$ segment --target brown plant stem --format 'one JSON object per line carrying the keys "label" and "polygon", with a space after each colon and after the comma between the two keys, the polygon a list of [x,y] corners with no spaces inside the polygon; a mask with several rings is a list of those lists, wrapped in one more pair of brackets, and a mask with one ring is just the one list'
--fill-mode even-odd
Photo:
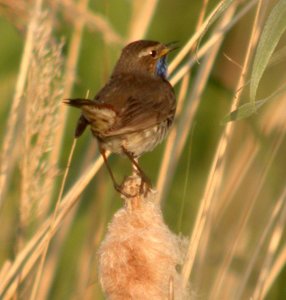
{"label": "brown plant stem", "polygon": [[37,28],[39,19],[39,13],[40,13],[43,1],[41,0],[36,0],[32,15],[32,17],[28,27],[27,33],[26,40],[21,61],[19,74],[18,77],[13,102],[10,111],[8,121],[6,128],[6,132],[1,153],[0,181],[0,210],[8,187],[8,178],[11,172],[11,165],[13,164],[13,160],[8,158],[14,157],[10,154],[13,153],[14,142],[14,138],[16,134],[16,126],[18,121],[19,115],[19,110],[21,102],[21,98],[23,94],[27,79],[28,71],[34,45],[35,32]]}
{"label": "brown plant stem", "polygon": [[[199,243],[200,239],[206,220],[207,214],[210,204],[210,198],[206,198],[205,195],[202,200],[200,208],[198,213],[193,231],[190,242],[186,260],[184,264],[182,272],[184,279],[184,285],[187,285],[189,277],[191,273],[194,261],[195,256]],[[192,92],[192,97],[196,103],[195,107],[193,106],[194,104],[187,109],[188,113],[188,118],[190,118],[190,114],[193,114],[200,98],[200,95],[203,87],[209,74],[210,68],[212,65],[216,56],[222,40],[218,43],[204,60],[202,64],[202,67],[205,65],[205,71],[203,67],[202,69],[202,75],[197,77],[198,82],[195,86],[198,88]],[[236,5],[234,5],[228,9],[221,22],[220,26],[224,27],[223,26],[229,22],[232,18],[236,9]],[[181,149],[186,138],[186,134],[184,134],[185,138],[181,138],[181,145],[179,148],[178,146],[177,155]],[[209,178],[212,178],[212,172],[211,170]],[[206,191],[208,188],[207,184]],[[183,128],[180,129],[183,131]]]}
{"label": "brown plant stem", "polygon": [[77,202],[78,198],[88,184],[94,176],[97,173],[103,162],[102,158],[100,156],[92,165],[78,180],[73,186],[62,200],[59,206],[58,213],[53,223],[53,216],[49,217],[41,226],[23,249],[17,256],[6,275],[5,279],[0,284],[0,298],[4,296],[8,298],[12,296],[15,292],[19,283],[23,282],[24,280],[31,271],[38,259],[42,254],[47,241],[56,233],[68,213]]}

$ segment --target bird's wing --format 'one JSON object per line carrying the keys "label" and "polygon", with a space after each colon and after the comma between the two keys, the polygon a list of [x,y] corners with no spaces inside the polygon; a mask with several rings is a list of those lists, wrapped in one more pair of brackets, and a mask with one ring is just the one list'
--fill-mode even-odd
{"label": "bird's wing", "polygon": [[117,116],[118,114],[113,108],[110,104],[98,103],[93,100],[87,99],[81,99],[68,99],[64,100],[64,103],[74,107],[80,108],[82,110],[82,114],[79,119],[76,129],[75,136],[78,137],[81,135],[88,124],[90,125],[93,132],[98,135],[104,135],[104,133],[109,131],[113,127],[116,122]]}
{"label": "bird's wing", "polygon": [[169,82],[161,80],[145,80],[137,77],[124,81],[118,82],[114,88],[109,88],[107,92],[99,93],[97,99],[111,105],[118,115],[113,125],[105,134],[107,136],[112,136],[146,129],[156,125],[170,118],[172,122],[175,113],[176,105],[174,92]]}
{"label": "bird's wing", "polygon": [[[175,113],[176,105],[175,97],[173,89],[168,82],[159,78],[151,81],[149,77],[131,76],[123,76],[110,80],[97,95],[94,100],[84,99],[68,99],[63,102],[74,107],[81,108],[83,117],[86,122],[81,122],[82,118],[79,120],[76,132],[80,131],[80,136],[88,123],[91,127],[91,130],[96,136],[103,137],[119,135],[143,130],[154,126],[166,120],[172,122]],[[79,126],[83,125],[83,131]]]}

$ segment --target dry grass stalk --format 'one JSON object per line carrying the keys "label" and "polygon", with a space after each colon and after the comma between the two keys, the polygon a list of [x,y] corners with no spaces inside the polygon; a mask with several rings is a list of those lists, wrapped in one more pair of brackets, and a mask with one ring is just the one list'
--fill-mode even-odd
{"label": "dry grass stalk", "polygon": [[[160,203],[162,196],[163,186],[166,176],[169,164],[171,160],[172,149],[177,133],[177,126],[175,120],[175,126],[172,128],[167,140],[161,165],[156,185],[158,188],[159,193],[157,198]],[[180,116],[187,93],[189,85],[190,75],[190,71],[184,75],[182,79],[181,87],[179,93],[177,103],[176,114],[175,118],[177,119],[179,115]],[[208,2],[208,0],[204,0],[201,11],[198,18],[196,29],[196,31],[201,27],[205,14]],[[194,49],[196,44],[194,44],[190,51],[190,52]]]}
{"label": "dry grass stalk", "polygon": [[[63,225],[58,233],[55,237],[52,244],[49,248],[50,252],[46,258],[46,262],[44,266],[44,275],[39,286],[37,295],[38,299],[47,299],[53,282],[53,280],[56,275],[57,268],[60,262],[61,257],[58,255],[64,244],[67,238],[78,210],[81,198],[81,194],[77,199],[77,202],[73,206],[72,210],[65,217]],[[90,272],[93,266],[88,262],[92,261],[88,259],[87,251],[80,256],[79,254],[79,260],[83,262],[79,264],[79,274],[85,274],[78,278],[76,292],[77,298],[94,299],[83,296],[86,292],[86,287],[89,286]],[[100,241],[104,231],[106,222],[100,222],[99,229],[97,226],[98,220],[97,218],[92,220],[91,230],[95,237],[92,254],[88,253],[94,256],[95,250]],[[103,207],[104,207],[106,200],[104,196],[106,193],[97,193],[96,196],[99,201],[95,201],[96,208],[95,211],[98,211],[101,219],[105,220],[106,216],[106,212]],[[94,157],[94,149],[90,146],[89,151],[92,149],[92,155],[86,155]],[[84,171],[89,164],[83,164]],[[101,160],[98,166],[100,169]],[[92,160],[88,159],[88,163]],[[55,210],[54,211],[54,218],[55,216]],[[59,200],[61,197],[58,197]]]}
{"label": "dry grass stalk", "polygon": [[7,273],[8,273],[8,271],[11,267],[11,261],[6,261],[3,265],[0,272],[0,282],[4,281],[5,278]]}
{"label": "dry grass stalk", "polygon": [[214,283],[210,294],[215,298],[213,299],[218,299],[223,296],[220,294],[223,290],[223,283],[228,273],[227,272],[232,261],[235,255],[235,251],[239,248],[239,242],[241,242],[244,232],[245,234],[245,229],[248,223],[256,203],[258,201],[261,190],[265,183],[266,178],[271,166],[273,165],[273,161],[281,144],[281,139],[277,141],[275,149],[271,155],[261,176],[261,178],[253,196],[252,195],[251,201],[248,202],[244,211],[240,219],[237,220],[236,231],[234,231],[234,237],[231,242],[231,246],[230,244],[227,251],[224,256],[223,262],[221,267],[218,271],[218,275]]}
{"label": "dry grass stalk", "polygon": [[[186,283],[191,273],[194,261],[194,258],[196,254],[202,233],[204,229],[208,212],[214,195],[218,188],[222,180],[223,172],[223,163],[229,139],[230,139],[233,129],[233,123],[228,123],[223,133],[218,146],[209,175],[208,180],[196,220],[190,244],[189,252],[187,258],[186,264],[184,266],[183,272],[185,277]],[[257,26],[260,8],[260,3],[258,7],[250,40],[245,58],[243,67],[239,81],[237,85],[237,89],[238,93],[236,94],[232,103],[230,111],[231,111],[237,108],[242,90],[241,87],[243,87],[245,82],[245,75],[249,66],[251,55],[257,42],[258,37],[257,32]]]}
{"label": "dry grass stalk", "polygon": [[156,8],[158,1],[159,0],[147,0],[143,2],[139,0],[134,0],[132,3],[133,8],[132,11],[132,15],[128,37],[127,41],[134,41],[140,39],[145,36],[146,33],[150,24]]}
{"label": "dry grass stalk", "polygon": [[193,35],[171,63],[169,68],[169,72],[172,73],[179,64],[184,58],[187,54],[188,55],[195,44],[206,30],[208,26],[210,21],[213,17],[218,11],[221,7],[224,1],[220,1],[218,5],[212,11],[210,14],[203,23],[199,30],[196,31],[194,35]]}
{"label": "dry grass stalk", "polygon": [[51,6],[56,5],[55,6],[59,5],[61,7],[65,17],[69,22],[74,23],[79,19],[83,20],[85,24],[90,30],[94,30],[100,32],[102,35],[104,40],[108,43],[113,43],[122,44],[123,40],[121,36],[114,30],[109,22],[103,16],[94,13],[87,9],[83,6],[79,5],[79,6],[73,1],[69,0],[59,1],[51,0]]}
{"label": "dry grass stalk", "polygon": [[[173,151],[173,147],[177,134],[177,125],[175,121],[175,125],[172,127],[168,136],[164,151],[163,157],[161,163],[159,174],[157,180],[157,184],[156,184],[158,191],[157,201],[161,203],[163,196],[164,192],[163,187],[166,181],[168,170],[170,163]],[[177,119],[180,114],[183,107],[184,100],[186,96],[188,90],[189,84],[189,74],[186,74],[182,80],[182,82],[179,94],[177,98],[177,105],[176,114],[175,118]]]}
{"label": "dry grass stalk", "polygon": [[[264,170],[255,192],[254,196],[252,197],[247,209],[242,218],[242,222],[239,227],[239,231],[235,234],[235,238],[232,242],[231,249],[226,256],[219,272],[216,280],[213,286],[212,292],[210,294],[214,297],[218,297],[221,290],[224,279],[227,274],[227,271],[233,258],[239,241],[244,231],[258,197],[265,182],[266,177],[269,172],[271,166],[279,148],[281,146],[282,138],[283,137],[279,138],[274,147],[274,149],[268,162]],[[261,19],[262,1],[259,1],[257,9],[253,27],[252,34],[249,45],[239,83],[239,86],[244,86],[245,79],[244,74],[246,74],[249,65],[250,59],[258,39],[259,33],[259,28],[258,24]],[[233,104],[233,110],[237,106],[237,102],[243,89],[240,89],[237,95],[237,99]],[[230,130],[228,134],[230,137],[233,127],[229,125],[229,128],[225,128]]]}
{"label": "dry grass stalk", "polygon": [[269,218],[269,220],[266,225],[254,251],[248,263],[247,268],[243,277],[237,289],[236,295],[236,299],[241,299],[242,295],[245,290],[246,286],[252,271],[253,271],[254,267],[262,248],[265,243],[266,239],[270,236],[273,229],[273,225],[276,221],[283,206],[283,202],[286,200],[282,197],[280,197],[276,203]]}
{"label": "dry grass stalk", "polygon": [[8,187],[9,177],[12,171],[11,168],[13,162],[11,158],[15,145],[14,141],[18,141],[15,139],[16,133],[16,128],[19,118],[19,109],[25,86],[27,79],[29,67],[30,60],[32,53],[33,46],[35,41],[34,32],[36,31],[38,23],[38,13],[40,10],[42,4],[42,0],[37,0],[33,12],[33,16],[29,24],[25,45],[21,62],[20,69],[16,86],[15,93],[12,105],[10,111],[8,121],[6,128],[6,132],[1,153],[0,181],[0,208],[3,203],[6,191]]}
{"label": "dry grass stalk", "polygon": [[25,102],[25,114],[22,126],[24,135],[24,144],[21,164],[22,182],[20,207],[21,219],[21,224],[24,228],[30,223],[33,218],[37,219],[46,214],[50,204],[50,199],[46,197],[51,189],[56,172],[55,167],[50,164],[50,153],[53,143],[54,136],[57,126],[57,116],[60,100],[62,97],[62,85],[61,74],[62,68],[61,45],[57,45],[53,39],[51,31],[53,27],[51,18],[46,14],[38,14],[37,28],[34,33],[35,41],[29,67],[27,85],[23,99]]}
{"label": "dry grass stalk", "polygon": [[[199,105],[201,97],[206,85],[211,71],[216,57],[218,53],[220,47],[223,40],[223,36],[221,38],[204,59],[201,65],[197,75],[195,79],[193,89],[190,95],[183,115],[181,116],[180,123],[178,126],[178,135],[176,140],[174,144],[175,145],[170,170],[174,171],[173,170],[182,152],[184,146],[186,142],[188,135],[188,130],[185,128],[190,128]],[[215,30],[216,31],[220,31],[220,29],[225,27],[231,20],[234,15],[236,8],[234,4],[225,14]],[[163,187],[165,188],[167,184]]]}
{"label": "dry grass stalk", "polygon": [[277,278],[279,274],[285,266],[286,260],[286,246],[285,243],[277,256],[274,261],[269,272],[265,281],[264,288],[262,292],[262,299],[264,299],[267,295],[273,284]]}
{"label": "dry grass stalk", "polygon": [[31,3],[29,1],[17,0],[12,1],[6,0],[0,0],[0,13],[8,18],[11,23],[16,25],[15,26],[20,30],[24,29],[27,22],[28,17],[28,13],[30,6]]}
{"label": "dry grass stalk", "polygon": [[[76,65],[78,60],[81,46],[81,42],[83,30],[86,23],[86,19],[83,15],[83,12],[89,15],[89,21],[94,20],[96,25],[106,34],[106,29],[109,33],[108,34],[110,41],[114,39],[119,40],[113,32],[110,26],[100,17],[93,16],[93,19],[89,10],[87,10],[88,0],[82,0],[75,6],[74,2],[67,1],[63,2],[65,6],[68,6],[75,13],[82,13],[79,17],[72,19],[74,23],[75,29],[71,41],[66,67],[66,76],[64,94],[67,98],[71,93],[75,76]],[[53,164],[56,164],[58,160],[62,145],[63,137],[67,116],[67,109],[61,106],[60,113],[60,127],[57,133],[52,154],[52,160]],[[53,259],[49,259],[49,273],[46,274],[44,283],[46,294],[52,281],[52,278],[56,267],[57,255],[53,255]],[[40,276],[44,264],[46,253],[42,255],[42,262],[37,274]],[[72,222],[68,222],[65,227],[65,233],[67,233]],[[55,210],[54,216],[56,215],[59,202],[58,200]],[[64,240],[62,234],[59,242],[62,244]],[[43,288],[41,288],[41,298],[43,295]],[[63,189],[60,193],[59,200],[60,200]],[[48,250],[48,242],[46,247],[47,247],[45,252]],[[39,281],[35,286],[40,285]],[[36,294],[34,291],[34,298]]]}
{"label": "dry grass stalk", "polygon": [[[74,22],[74,29],[70,43],[68,55],[66,60],[64,89],[63,96],[66,98],[70,96],[71,94],[74,82],[76,69],[79,57],[81,47],[82,35],[84,27],[85,22],[83,17],[79,18],[76,18]],[[55,137],[54,145],[52,151],[51,160],[52,164],[56,165],[58,161],[62,145],[65,126],[66,124],[68,109],[61,104],[59,112],[59,125],[58,130]],[[79,10],[85,10],[88,5],[88,0],[81,0],[78,4]]]}
{"label": "dry grass stalk", "polygon": [[[168,141],[168,145],[172,145],[171,149],[167,145],[166,150],[167,152],[164,157],[157,185],[160,192],[159,198],[161,202],[167,193],[169,184],[172,177],[180,155],[185,143],[189,130],[185,129],[190,127],[199,104],[200,98],[197,98],[194,104],[195,95],[199,91],[194,87],[192,93],[189,97],[187,107],[188,113],[185,112],[184,116],[180,117],[180,124],[173,128]],[[257,0],[248,3],[234,18],[229,18],[227,22],[222,21],[216,28],[210,38],[197,53],[196,58],[193,58],[173,76],[170,81],[173,85],[177,84],[179,80],[189,72],[190,68],[196,63],[196,59],[199,59],[208,53],[217,43],[221,43],[221,40],[225,37],[225,33],[231,29],[252,7],[257,1]],[[200,79],[195,80],[200,83],[201,92],[204,88]],[[180,134],[177,132],[180,125]],[[191,45],[194,46],[195,39]],[[205,21],[203,26],[206,26]],[[201,29],[200,32],[204,32]],[[177,137],[175,141],[175,136]],[[168,158],[172,157],[172,159]]]}
{"label": "dry grass stalk", "polygon": [[265,136],[272,136],[270,135],[276,132],[286,131],[285,130],[285,110],[286,106],[283,100],[285,99],[286,94],[284,93],[283,93],[278,96],[275,97],[275,101],[274,102],[269,104],[269,109],[265,111],[261,119],[260,126],[262,131]]}
{"label": "dry grass stalk", "polygon": [[[190,51],[195,44],[206,31],[209,26],[209,24],[213,17],[215,16],[225,3],[224,2],[226,1],[220,1],[218,4],[211,12],[205,20],[201,26],[189,40],[176,57],[172,62],[170,65],[169,69],[170,73],[172,73],[184,58],[185,56],[189,54]],[[234,3],[234,5],[238,5],[238,3]],[[255,2],[259,0],[255,0],[254,2]]]}
{"label": "dry grass stalk", "polygon": [[[54,11],[61,10],[66,20],[72,24],[77,22],[81,19],[91,32],[92,31],[100,32],[107,43],[116,43],[123,44],[123,39],[114,29],[107,19],[102,16],[102,15],[92,12],[84,7],[78,6],[74,1],[68,0],[60,1],[52,0],[48,0],[47,3]],[[29,0],[15,0],[11,1],[7,0],[0,0],[0,10],[2,6],[2,9],[5,15],[21,30],[23,29],[25,24],[29,18],[31,5],[32,5],[33,1]]]}
{"label": "dry grass stalk", "polygon": [[[261,250],[265,244],[267,239],[273,234],[273,228],[277,220],[279,214],[283,209],[283,203],[285,203],[283,196],[284,192],[277,201],[274,201],[275,204],[269,217],[264,229],[262,230],[262,234],[252,255],[251,255],[247,265],[247,268],[242,279],[237,289],[236,299],[241,299],[242,295],[245,290],[251,274],[255,268],[255,264],[257,261],[260,254],[261,256]],[[277,106],[277,102],[271,103],[270,107],[266,110],[261,119],[260,124],[261,130],[264,136],[269,136],[277,131],[280,132],[280,137],[276,143],[273,150],[272,157],[276,156],[276,153],[280,147],[284,137],[285,133],[285,122],[282,121],[285,119],[285,105],[283,99],[286,95],[280,95],[281,101]],[[265,279],[265,283],[264,287],[261,292],[263,294],[262,298],[263,300],[267,293],[268,289],[271,284],[267,283],[267,279]],[[272,271],[268,269],[267,277],[268,278],[272,277],[273,275]],[[276,255],[273,253],[273,257]],[[280,267],[283,265],[281,263]]]}
{"label": "dry grass stalk", "polygon": [[[86,242],[86,244],[82,251],[80,258],[80,264],[79,262],[78,272],[82,276],[77,280],[76,287],[77,295],[76,299],[95,299],[96,296],[94,294],[95,290],[94,286],[96,285],[94,283],[98,281],[98,273],[96,261],[94,258],[95,254],[98,249],[99,245],[103,238],[105,233],[106,227],[105,228],[106,222],[101,222],[96,231],[93,235],[92,243],[90,243],[90,240]],[[103,207],[101,203],[96,207]],[[91,230],[95,228],[92,226]]]}
{"label": "dry grass stalk", "polygon": [[[74,25],[75,27],[72,36],[65,68],[65,77],[64,90],[63,94],[65,98],[72,94],[71,93],[75,77],[76,66],[77,64],[80,52],[81,46],[82,35],[84,27],[84,22],[83,18],[77,18]],[[59,111],[58,121],[59,123],[58,130],[57,130],[51,155],[51,164],[55,165],[57,164],[62,146],[64,131],[67,118],[67,114],[68,110],[61,104]],[[45,289],[41,288],[41,298],[44,299],[45,290],[47,292],[52,281],[57,262],[57,255],[53,255],[52,263],[49,264],[49,272],[46,272],[45,277]],[[83,0],[78,3],[78,7],[82,10],[86,8],[88,4],[88,0]],[[60,193],[60,201],[63,191],[64,185],[62,185]],[[50,194],[49,192],[49,197],[52,197],[52,188]],[[61,239],[61,245],[64,240],[62,235]],[[67,229],[65,232],[67,233]]]}
{"label": "dry grass stalk", "polygon": [[[281,244],[286,218],[286,206],[285,204],[286,190],[285,187],[280,197],[273,203],[276,203],[273,209],[265,230],[264,229],[260,244],[262,244],[266,238],[264,235],[271,233],[270,239],[258,279],[257,284],[253,293],[253,299],[264,299],[267,294],[270,285],[268,281],[273,275],[271,270],[275,264],[275,257],[277,254],[279,245]],[[278,132],[278,136],[274,143],[271,155],[273,160],[285,139],[286,128],[285,123],[281,122],[284,118],[284,114],[280,113],[285,107],[284,101],[281,101],[279,105],[272,105],[270,110],[273,114],[266,113],[261,123],[261,126],[264,134],[269,135],[274,132]],[[278,98],[283,99],[285,95],[282,95]],[[252,260],[256,259],[254,255]],[[281,269],[282,264],[280,266]]]}
{"label": "dry grass stalk", "polygon": [[275,228],[274,228],[269,242],[267,251],[265,259],[260,272],[258,282],[254,291],[253,296],[253,300],[262,300],[265,296],[265,292],[267,284],[267,279],[270,273],[271,265],[273,265],[274,257],[277,252],[278,247],[282,239],[283,233],[285,227],[286,215],[286,188],[285,188],[280,198],[281,199],[278,203],[282,200],[283,204],[282,210],[281,210],[276,222]]}
{"label": "dry grass stalk", "polygon": [[[205,262],[210,248],[209,245],[209,241],[213,235],[212,229],[215,227],[218,228],[219,226],[224,227],[220,224],[224,219],[224,217],[232,203],[234,197],[236,193],[241,187],[249,171],[255,162],[255,157],[256,159],[259,152],[259,147],[256,140],[251,136],[246,139],[245,142],[240,144],[240,148],[235,155],[240,159],[233,160],[227,170],[227,175],[223,182],[223,189],[221,189],[215,203],[211,208],[211,217],[205,226],[209,226],[205,229],[196,257],[197,271],[195,277],[198,278],[203,278],[205,275],[204,269],[206,266]],[[223,249],[229,249],[233,246],[231,242],[230,245],[225,246]],[[220,269],[217,270],[215,278],[220,278],[216,275],[219,274]]]}
{"label": "dry grass stalk", "polygon": [[216,203],[212,210],[213,218],[220,220],[225,212],[237,191],[241,188],[242,183],[248,173],[254,162],[260,149],[259,145],[256,142],[252,137],[247,137],[245,143],[241,144],[241,148],[239,149],[237,155],[240,160],[232,161],[232,165],[228,169],[228,175],[224,182],[224,189],[220,192],[221,194],[220,198]]}
{"label": "dry grass stalk", "polygon": [[[46,299],[49,292],[49,289],[53,283],[53,278],[56,274],[56,269],[59,263],[60,257],[58,254],[60,250],[66,241],[79,207],[81,199],[81,194],[77,200],[73,208],[65,218],[64,223],[59,233],[54,238],[50,253],[46,259],[46,263],[44,267],[45,275],[38,290],[38,297],[41,299]],[[106,191],[105,186],[106,180],[103,185],[99,184],[104,191],[105,192],[101,193],[96,189],[95,191],[98,201],[95,202],[98,204],[96,211],[101,211],[100,216],[104,218],[105,214],[104,207],[105,197]],[[77,290],[76,295],[81,295],[86,291],[82,291],[88,284],[85,278],[89,279],[89,272],[81,272],[84,267],[79,264],[80,272],[86,275],[80,277],[77,282]],[[95,147],[90,146],[87,150],[84,161],[81,167],[82,170],[86,170],[93,158],[95,151]],[[96,235],[102,236],[103,227],[105,223],[104,221],[100,226],[100,228],[92,225],[92,232]],[[82,256],[82,261],[84,262],[86,267],[87,256],[85,252]],[[99,169],[102,164],[102,160],[99,163]],[[89,271],[92,266],[88,265]],[[54,215],[55,217],[56,208],[54,211]],[[79,173],[82,173],[81,169]],[[97,181],[99,179],[97,176]],[[96,251],[94,249],[93,253]],[[59,200],[61,197],[58,197]],[[94,231],[96,227],[96,231]]]}
{"label": "dry grass stalk", "polygon": [[[197,62],[202,57],[219,41],[221,37],[225,35],[241,18],[247,14],[256,3],[259,0],[252,0],[247,3],[232,19],[226,26],[219,31],[213,33],[210,37],[200,48],[196,54],[196,56],[190,59],[181,67],[179,69],[171,78],[170,82],[174,85],[175,85],[180,81],[183,76],[189,72],[189,71]],[[196,39],[193,43],[197,42],[197,40]],[[190,45],[193,46],[194,44]]]}
{"label": "dry grass stalk", "polygon": [[[256,135],[254,140],[250,128],[243,126],[241,132],[244,132],[243,137],[243,141],[239,141],[239,150],[237,149],[236,144],[232,145],[232,149],[229,156],[230,164],[227,169],[227,178],[223,183],[223,191],[219,192],[218,199],[212,207],[211,218],[207,225],[211,228],[204,231],[203,240],[196,256],[196,273],[194,277],[199,278],[201,282],[206,279],[209,270],[213,271],[213,276],[212,289],[208,292],[211,297],[215,299],[222,299],[226,298],[241,299],[249,296],[249,291],[253,290],[255,283],[250,279],[257,275],[257,268],[260,268],[261,260],[264,256],[265,240],[271,236],[274,224],[281,207],[277,202],[272,200],[267,204],[271,213],[274,202],[277,203],[271,216],[266,216],[266,212],[258,214],[261,225],[265,216],[268,220],[264,228],[259,228],[259,233],[261,237],[255,245],[251,242],[251,237],[256,238],[258,234],[252,227],[259,206],[264,205],[262,189],[267,186],[267,181],[270,171],[274,164],[274,160],[278,151],[281,147],[285,130],[285,124],[283,128],[279,127],[280,121],[282,115],[274,112],[285,109],[284,101],[281,101],[280,105],[272,105],[272,113],[268,110],[264,116],[269,116],[269,120],[264,117],[259,130],[263,136],[271,134],[266,129],[273,128],[272,136],[276,136],[278,126],[280,134],[273,144],[270,156],[267,155],[268,160],[260,162],[260,156],[265,151]],[[217,246],[214,255],[218,260],[215,271],[207,267],[205,262],[211,257],[213,253],[210,249],[215,245],[214,241],[205,241],[209,235],[212,237],[222,233],[222,246]],[[245,189],[249,181],[250,177],[256,178],[253,185],[250,189],[251,195],[245,198],[241,197],[234,198],[236,191],[240,192]],[[240,275],[234,270],[236,259],[244,256],[245,271],[241,271]],[[231,205],[237,210],[230,216],[236,220],[228,224],[233,228],[229,230],[224,230],[225,223],[231,209]],[[230,290],[225,288],[226,285],[231,286]],[[250,169],[249,162],[253,165]],[[244,161],[248,157],[250,161]],[[259,162],[260,167],[256,168]],[[245,182],[241,185],[241,180]],[[218,255],[218,253],[223,253],[223,255]],[[201,270],[205,268],[205,273]],[[244,179],[245,175],[249,177]],[[237,166],[241,163],[241,167]],[[197,275],[198,271],[201,275]]]}
{"label": "dry grass stalk", "polygon": [[[255,202],[257,207],[259,206],[258,202],[263,198],[261,191],[263,186],[267,187],[267,182],[265,179],[273,163],[273,161],[277,154],[277,152],[281,147],[285,130],[285,125],[281,128],[283,122],[279,123],[285,118],[284,107],[276,104],[271,106],[275,109],[268,109],[267,115],[263,119],[262,129],[258,131],[263,134],[263,136],[272,134],[273,135],[277,129],[282,132],[281,133],[273,145],[271,156],[265,170],[263,170],[263,175],[259,179],[254,196],[250,198],[253,207]],[[234,245],[240,246],[237,240],[241,235],[240,244],[251,229],[244,228],[247,220],[245,219],[243,224],[239,226],[240,228],[239,232],[231,230],[234,237],[232,237],[230,245],[225,245],[223,249],[227,249],[227,253],[224,254],[226,260],[229,259],[229,262],[223,266],[218,272],[216,270],[216,281],[210,294],[212,297],[220,299],[221,298],[227,297],[225,293],[225,283],[229,281],[229,274],[231,273],[230,262],[241,254],[233,252],[239,252],[239,248]],[[241,299],[242,293],[246,291],[246,283],[248,283],[248,288],[253,288],[249,282],[250,272],[254,271],[255,275],[254,261],[256,260],[258,253],[261,255],[262,244],[265,239],[264,235],[265,231],[261,230],[264,237],[256,246],[255,253],[246,261],[250,262],[247,266],[247,270],[243,277],[236,278],[236,283],[233,290],[239,286],[239,292],[235,293],[236,299]],[[273,226],[273,218],[271,217],[267,226]],[[220,220],[221,216],[212,216],[212,220]],[[218,206],[216,202],[215,208],[219,211],[223,203]],[[243,218],[249,218],[249,212],[245,212]],[[259,147],[260,151],[259,154],[262,154],[263,149]],[[253,175],[255,177],[258,175],[257,170]],[[235,162],[232,160],[233,168],[235,168]],[[220,273],[224,267],[224,274]],[[242,163],[239,154],[239,162]],[[220,286],[216,285],[220,280]],[[231,185],[236,188],[237,188],[237,185]],[[238,160],[237,152],[235,156]],[[260,143],[257,139],[256,144]],[[263,219],[262,214],[259,218]],[[216,225],[217,227],[217,221],[214,221]],[[272,253],[273,257],[276,253]],[[229,203],[230,199],[227,199]],[[275,203],[272,200],[271,203]],[[252,223],[254,218],[252,217]],[[243,254],[247,256],[247,253]],[[264,167],[265,162],[263,162]]]}
{"label": "dry grass stalk", "polygon": [[[63,94],[65,98],[71,95],[75,77],[76,67],[78,62],[81,46],[82,37],[85,21],[83,17],[75,18],[74,25],[74,29],[71,40],[69,48],[68,56],[66,61],[65,72],[65,77],[64,90]],[[62,147],[62,144],[64,133],[67,117],[68,110],[62,104],[60,107],[58,119],[59,119],[59,126],[55,137],[54,144],[51,155],[51,165],[57,165],[58,161]],[[49,258],[49,271],[45,273],[45,281],[41,283],[40,294],[41,299],[45,299],[54,276],[58,260],[58,256],[55,252],[51,252],[53,253],[51,258]],[[66,236],[75,212],[75,209],[74,212],[69,218],[69,222],[66,222],[64,231],[61,232],[61,236],[57,238],[57,247],[60,248],[64,241],[64,236]],[[86,10],[88,5],[89,0],[81,0],[77,5],[79,10]],[[60,199],[63,192],[64,185],[62,185],[62,191],[60,191]],[[52,197],[52,190],[48,197]],[[39,270],[37,274],[40,274]],[[44,284],[44,287],[41,285]]]}
{"label": "dry grass stalk", "polygon": [[45,248],[41,257],[40,263],[36,274],[31,295],[31,300],[37,299],[36,298],[39,287],[43,271],[46,258],[51,240],[53,236],[54,226],[62,198],[64,189],[69,171],[69,170],[73,156],[76,145],[77,140],[75,139],[74,139],[68,160],[67,167],[64,174],[56,204],[53,214],[53,218],[51,222],[50,228],[50,232],[49,236],[46,240]]}
{"label": "dry grass stalk", "polygon": [[182,249],[180,248],[181,242],[179,238],[170,232],[163,220],[162,214],[158,204],[155,202],[156,194],[154,191],[149,191],[145,198],[140,191],[141,180],[137,175],[133,175],[126,180],[124,184],[124,189],[127,193],[131,193],[135,196],[130,198],[125,198],[125,207],[119,210],[114,216],[108,227],[108,232],[99,249],[99,278],[107,298],[111,300],[130,299],[146,300],[149,299],[169,299],[170,280],[173,280],[174,295],[174,299],[190,299],[187,288],[183,289],[181,275],[177,272],[176,267],[182,263],[184,255]]}
{"label": "dry grass stalk", "polygon": [[[18,253],[16,258],[11,266],[8,273],[7,273],[4,281],[0,282],[0,298],[9,295],[14,295],[18,285],[23,282],[34,266],[38,259],[42,254],[46,243],[50,238],[50,230],[53,219],[51,216],[44,222],[26,245],[21,252]],[[78,198],[90,181],[98,171],[103,162],[101,158],[100,158],[93,163],[93,164],[81,177],[73,186],[63,199],[60,205],[58,214],[54,222],[52,235],[54,235],[57,231],[65,219],[65,218],[77,201]]]}

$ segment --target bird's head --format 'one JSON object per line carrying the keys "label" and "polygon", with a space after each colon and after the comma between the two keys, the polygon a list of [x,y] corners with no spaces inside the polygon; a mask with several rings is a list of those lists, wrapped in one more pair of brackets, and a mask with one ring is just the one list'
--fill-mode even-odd
{"label": "bird's head", "polygon": [[159,42],[147,40],[140,40],[131,43],[126,46],[122,51],[121,55],[117,64],[114,70],[114,73],[133,72],[147,73],[155,76],[166,77],[167,75],[167,63],[166,58],[169,53],[177,48],[174,43],[166,44],[166,45]]}

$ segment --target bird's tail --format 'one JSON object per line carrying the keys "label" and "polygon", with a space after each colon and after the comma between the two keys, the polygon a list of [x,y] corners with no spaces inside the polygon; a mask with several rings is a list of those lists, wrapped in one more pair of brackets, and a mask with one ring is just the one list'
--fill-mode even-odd
{"label": "bird's tail", "polygon": [[[82,106],[87,106],[94,105],[94,101],[87,99],[75,98],[77,99],[65,99],[64,98],[63,103],[73,107],[80,108],[82,108]],[[82,113],[78,120],[77,125],[75,129],[75,138],[77,138],[81,136],[89,124],[88,120],[85,118],[83,114]]]}
{"label": "bird's tail", "polygon": [[83,106],[94,106],[95,104],[95,102],[89,99],[75,98],[77,99],[65,99],[64,98],[63,103],[74,107],[81,108]]}
{"label": "bird's tail", "polygon": [[79,120],[75,133],[75,137],[79,137],[83,132],[88,125],[90,125],[92,132],[96,135],[100,135],[104,134],[111,129],[114,125],[116,117],[118,113],[113,107],[112,105],[104,103],[97,103],[95,100],[76,98],[78,99],[67,99],[63,100],[63,103],[78,108],[82,109],[82,115]]}

